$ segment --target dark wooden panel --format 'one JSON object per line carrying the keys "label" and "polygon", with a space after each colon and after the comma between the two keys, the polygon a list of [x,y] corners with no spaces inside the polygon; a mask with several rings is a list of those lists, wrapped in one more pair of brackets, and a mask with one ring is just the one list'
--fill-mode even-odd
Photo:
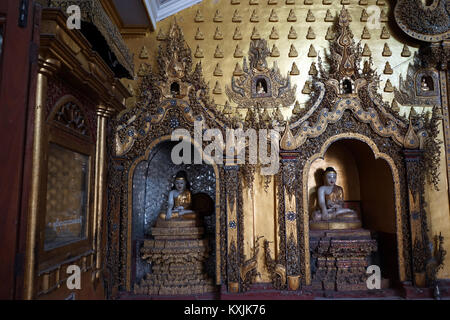
{"label": "dark wooden panel", "polygon": [[[0,5],[0,13],[6,17],[6,23],[1,72],[0,77],[0,144],[2,148],[0,156],[0,237],[1,248],[0,253],[0,283],[0,299],[10,299],[14,298],[15,276],[15,258],[16,254],[21,206],[21,197],[23,178],[24,153],[27,118],[28,86],[29,78],[29,61],[30,43],[33,26],[33,14],[28,14],[28,22],[26,28],[20,28],[18,24],[19,12],[19,0],[1,0]],[[29,1],[29,13],[32,7],[33,1]],[[22,270],[20,266],[20,258],[18,269],[19,274]]]}

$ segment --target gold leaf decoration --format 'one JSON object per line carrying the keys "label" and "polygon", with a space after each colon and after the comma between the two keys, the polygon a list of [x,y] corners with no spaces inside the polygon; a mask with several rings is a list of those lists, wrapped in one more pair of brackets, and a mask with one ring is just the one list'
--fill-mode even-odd
{"label": "gold leaf decoration", "polygon": [[290,73],[290,75],[299,75],[300,73],[298,68],[295,62],[293,62]]}
{"label": "gold leaf decoration", "polygon": [[147,64],[145,63],[141,63],[139,67],[137,75],[140,77],[144,77],[146,75],[147,71]]}
{"label": "gold leaf decoration", "polygon": [[213,21],[216,22],[223,22],[223,16],[220,11],[221,10],[216,10],[215,17],[214,15]]}
{"label": "gold leaf decoration", "polygon": [[371,37],[371,36],[366,26],[364,26],[363,31],[361,37],[363,39],[370,39]]}
{"label": "gold leaf decoration", "polygon": [[243,71],[239,63],[236,63],[235,68],[233,74],[235,76],[239,76],[243,75]]}
{"label": "gold leaf decoration", "polygon": [[239,44],[237,44],[234,52],[234,56],[235,58],[239,58],[243,57],[243,52],[240,47]]}
{"label": "gold leaf decoration", "polygon": [[365,57],[371,56],[371,51],[367,43],[364,46],[362,54],[362,56],[367,56]]}
{"label": "gold leaf decoration", "polygon": [[334,18],[331,13],[330,9],[327,9],[326,14],[324,21],[327,22],[333,22],[334,20]]}
{"label": "gold leaf decoration", "polygon": [[382,39],[388,39],[390,38],[390,34],[387,28],[385,27],[387,26],[383,26],[382,31],[380,37]]}
{"label": "gold leaf decoration", "polygon": [[407,45],[405,44],[403,47],[401,54],[402,57],[407,57],[411,56],[411,53]]}
{"label": "gold leaf decoration", "polygon": [[316,36],[311,26],[308,29],[308,31],[306,37],[308,39],[315,39],[316,37]]}
{"label": "gold leaf decoration", "polygon": [[400,108],[395,98],[392,101],[391,105],[391,109],[396,112],[399,112],[400,110]]}
{"label": "gold leaf decoration", "polygon": [[214,35],[214,39],[217,40],[221,40],[223,39],[223,35],[219,28],[220,27],[217,27]]}
{"label": "gold leaf decoration", "polygon": [[317,57],[317,53],[313,45],[311,43],[308,53],[308,57]]}
{"label": "gold leaf decoration", "polygon": [[276,11],[273,9],[272,9],[269,17],[269,21],[272,22],[278,22],[279,19],[277,13],[276,15]]}
{"label": "gold leaf decoration", "polygon": [[[297,114],[301,114],[302,110],[301,111],[301,107],[298,101],[296,99],[294,106],[292,113],[292,114],[297,115]],[[307,81],[306,83],[305,81],[305,87],[306,85]]]}
{"label": "gold leaf decoration", "polygon": [[254,27],[252,32],[251,39],[254,40],[259,40],[261,38],[259,33],[256,28],[257,27]]}
{"label": "gold leaf decoration", "polygon": [[277,48],[275,44],[274,44],[271,51],[271,57],[279,57],[280,55],[279,49]]}
{"label": "gold leaf decoration", "polygon": [[225,103],[222,113],[226,115],[230,115],[233,114],[233,109],[229,103],[227,99],[227,101]]}
{"label": "gold leaf decoration", "polygon": [[363,22],[367,22],[369,17],[367,13],[366,9],[363,9],[361,13],[361,16],[360,21]]}
{"label": "gold leaf decoration", "polygon": [[[302,93],[305,94],[310,94],[312,91],[311,90],[309,81],[306,81],[302,90]],[[298,104],[298,102],[295,103]],[[295,108],[294,109],[295,111]]]}
{"label": "gold leaf decoration", "polygon": [[250,20],[250,21],[256,23],[254,22],[259,22],[259,17],[257,13],[257,10],[253,10]]}
{"label": "gold leaf decoration", "polygon": [[198,44],[194,55],[197,58],[203,58],[204,56],[203,50],[201,49],[199,45]]}
{"label": "gold leaf decoration", "polygon": [[223,52],[219,45],[217,45],[214,55],[214,58],[223,58],[224,56]]}
{"label": "gold leaf decoration", "polygon": [[157,35],[157,40],[161,41],[165,40],[166,37],[162,29],[160,29]]}
{"label": "gold leaf decoration", "polygon": [[242,40],[242,35],[239,27],[236,27],[234,32],[233,39],[236,40]]}
{"label": "gold leaf decoration", "polygon": [[149,58],[149,54],[147,49],[145,45],[141,48],[141,49],[139,57],[141,59],[147,59]]}
{"label": "gold leaf decoration", "polygon": [[332,40],[334,39],[334,35],[331,25],[329,28],[328,26],[327,32],[325,38],[327,40]]}
{"label": "gold leaf decoration", "polygon": [[386,82],[384,89],[385,92],[393,92],[394,90],[394,89],[389,79]]}
{"label": "gold leaf decoration", "polygon": [[195,38],[197,40],[204,40],[204,36],[200,29],[201,28],[198,28],[196,33]]}
{"label": "gold leaf decoration", "polygon": [[200,11],[201,10],[197,10],[196,15],[194,19],[194,21],[198,23],[199,22],[204,22],[204,18]]}
{"label": "gold leaf decoration", "polygon": [[287,21],[290,22],[296,22],[297,20],[297,18],[293,9],[291,9],[288,16]]}
{"label": "gold leaf decoration", "polygon": [[385,73],[383,74],[393,74],[393,70],[390,65],[389,62],[386,62],[385,67],[383,72]]}
{"label": "gold leaf decoration", "polygon": [[213,74],[215,76],[223,76],[223,72],[220,66],[220,63],[217,63]]}
{"label": "gold leaf decoration", "polygon": [[279,35],[277,29],[274,27],[276,26],[274,26],[271,31],[271,33],[269,37],[271,39],[279,39]]}
{"label": "gold leaf decoration", "polygon": [[291,44],[290,49],[288,56],[291,57],[297,57],[298,55],[298,53],[296,49],[293,44]]}
{"label": "gold leaf decoration", "polygon": [[382,54],[384,56],[391,56],[392,54],[392,53],[387,43],[385,43],[384,46]]}
{"label": "gold leaf decoration", "polygon": [[294,28],[293,27],[292,25],[289,31],[288,38],[289,39],[295,39],[297,38],[297,34]]}
{"label": "gold leaf decoration", "polygon": [[318,72],[316,66],[315,67],[315,63],[314,61],[311,65],[310,69],[308,74],[313,76],[317,76]]}
{"label": "gold leaf decoration", "polygon": [[242,21],[242,17],[239,13],[237,9],[234,12],[232,19],[232,22],[238,23]]}
{"label": "gold leaf decoration", "polygon": [[306,22],[314,22],[316,20],[314,15],[310,9],[309,9],[307,13]]}
{"label": "gold leaf decoration", "polygon": [[216,81],[215,86],[213,90],[213,94],[222,94],[222,91],[219,81]]}
{"label": "gold leaf decoration", "polygon": [[382,9],[380,15],[380,22],[388,22],[388,18],[386,13],[384,9]]}

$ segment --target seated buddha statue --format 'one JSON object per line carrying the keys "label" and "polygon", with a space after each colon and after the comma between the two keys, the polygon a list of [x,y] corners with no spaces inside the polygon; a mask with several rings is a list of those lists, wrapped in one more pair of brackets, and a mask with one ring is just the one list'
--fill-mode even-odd
{"label": "seated buddha statue", "polygon": [[318,202],[319,208],[312,213],[311,229],[353,229],[361,227],[361,222],[356,211],[344,207],[344,192],[342,187],[336,185],[337,174],[333,167],[328,167],[324,173],[324,185],[319,188],[317,193],[318,195]]}
{"label": "seated buddha statue", "polygon": [[189,183],[187,179],[187,175],[185,171],[179,171],[176,175],[175,179],[174,188],[169,194],[168,205],[166,213],[161,213],[160,218],[167,220],[178,218],[189,219],[193,219],[196,217],[195,212],[191,210],[192,202],[192,195],[189,189]]}
{"label": "seated buddha statue", "polygon": [[425,77],[422,77],[421,83],[421,87],[422,91],[429,91],[430,89],[428,85]]}

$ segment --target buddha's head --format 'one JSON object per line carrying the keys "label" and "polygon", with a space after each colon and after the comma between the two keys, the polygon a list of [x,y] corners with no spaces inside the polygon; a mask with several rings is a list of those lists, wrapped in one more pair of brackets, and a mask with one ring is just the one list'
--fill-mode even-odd
{"label": "buddha's head", "polygon": [[187,175],[185,171],[178,171],[175,178],[175,189],[180,192],[182,192],[188,188],[188,184]]}
{"label": "buddha's head", "polygon": [[337,178],[337,174],[334,168],[333,167],[329,167],[325,170],[324,175],[324,181],[327,186],[334,186],[336,183]]}

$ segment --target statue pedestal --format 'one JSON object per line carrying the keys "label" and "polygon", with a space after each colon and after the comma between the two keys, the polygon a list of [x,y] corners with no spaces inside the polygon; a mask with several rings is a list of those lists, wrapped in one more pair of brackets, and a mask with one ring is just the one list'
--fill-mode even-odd
{"label": "statue pedestal", "polygon": [[332,220],[318,221],[310,221],[310,229],[313,230],[340,230],[359,229],[363,226],[362,225],[361,221],[357,219],[330,219]]}
{"label": "statue pedestal", "polygon": [[152,272],[146,275],[139,285],[136,284],[134,290],[135,294],[166,295],[183,295],[200,294],[214,291],[213,279],[209,279],[204,269],[204,263],[208,257],[208,243],[206,239],[201,239],[204,232],[203,227],[198,226],[198,221],[189,219],[180,218],[168,220],[168,221],[158,218],[156,226],[152,228],[152,232],[154,239],[145,240],[141,250],[142,258],[152,265]]}
{"label": "statue pedestal", "polygon": [[368,276],[366,270],[369,264],[371,253],[377,250],[377,244],[376,240],[371,239],[370,231],[363,229],[357,229],[353,230],[314,230],[310,231],[310,245],[312,272],[312,289],[323,290],[349,291],[358,290],[367,290],[366,280]]}

